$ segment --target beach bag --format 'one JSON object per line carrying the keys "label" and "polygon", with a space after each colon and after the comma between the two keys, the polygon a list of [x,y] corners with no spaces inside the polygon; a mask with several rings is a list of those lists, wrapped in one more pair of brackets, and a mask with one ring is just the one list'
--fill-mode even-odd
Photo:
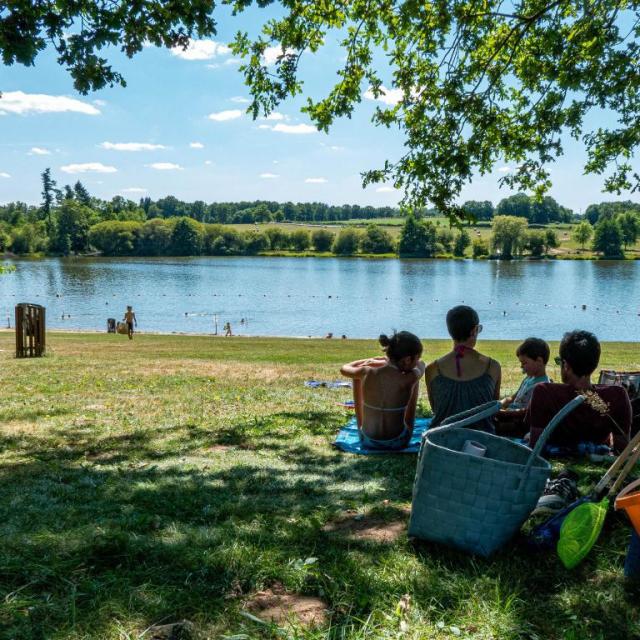
{"label": "beach bag", "polygon": [[630,399],[629,401],[640,400],[640,372],[619,372],[612,370],[601,370],[600,372],[598,384],[609,385],[617,385],[622,386],[626,389]]}
{"label": "beach bag", "polygon": [[[550,465],[540,454],[551,433],[564,417],[584,401],[584,396],[577,396],[557,413],[542,433],[533,450],[502,437],[471,429],[466,427],[497,412],[501,408],[498,401],[490,402],[445,420],[440,427],[427,431],[422,442],[414,485],[409,536],[450,546],[472,554],[488,557],[499,549],[515,535],[536,505],[543,491],[551,469]],[[482,458],[463,452],[465,441],[475,441],[487,449]]]}
{"label": "beach bag", "polygon": [[640,431],[640,372],[620,372],[612,370],[601,370],[598,383],[606,385],[619,385],[626,389],[630,399],[632,408],[632,418],[631,435],[634,435]]}

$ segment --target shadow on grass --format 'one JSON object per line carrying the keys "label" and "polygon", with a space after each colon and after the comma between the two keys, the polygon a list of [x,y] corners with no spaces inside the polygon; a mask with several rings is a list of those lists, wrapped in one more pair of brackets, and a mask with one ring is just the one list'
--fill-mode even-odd
{"label": "shadow on grass", "polygon": [[[236,613],[243,597],[276,581],[293,591],[324,596],[333,609],[336,629],[377,609],[392,611],[401,595],[409,592],[420,607],[439,620],[460,615],[475,601],[477,610],[495,612],[498,638],[581,637],[629,638],[638,614],[624,594],[616,574],[594,570],[594,559],[572,574],[561,569],[553,558],[526,555],[511,546],[492,560],[473,559],[435,545],[420,545],[414,550],[405,539],[387,545],[324,532],[323,524],[346,508],[372,508],[388,519],[398,518],[398,509],[381,507],[383,498],[402,504],[410,501],[415,457],[359,457],[319,451],[291,437],[318,417],[304,413],[282,414],[239,425],[237,445],[253,443],[254,451],[233,459],[213,456],[205,467],[180,462],[175,452],[156,450],[150,431],[95,438],[88,444],[86,431],[69,429],[65,447],[53,447],[40,437],[5,438],[4,445],[21,448],[20,461],[0,467],[0,592],[0,626],[12,638],[48,638],[54,636],[119,637],[118,625],[127,630],[184,618],[230,630],[240,624]],[[179,455],[219,440],[220,432],[182,424],[172,435],[185,437]],[[336,428],[329,415],[313,435],[326,436]],[[105,459],[87,460],[88,445],[92,456],[107,455]],[[310,556],[318,559],[316,563],[303,563]],[[282,425],[295,418],[297,425]]]}

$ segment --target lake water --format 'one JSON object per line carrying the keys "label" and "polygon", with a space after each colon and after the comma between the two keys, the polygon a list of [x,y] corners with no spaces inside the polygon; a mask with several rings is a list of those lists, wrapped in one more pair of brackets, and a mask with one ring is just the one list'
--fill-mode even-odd
{"label": "lake water", "polygon": [[127,304],[133,305],[141,331],[212,333],[217,319],[219,332],[226,321],[231,322],[234,333],[256,335],[324,336],[327,332],[350,337],[374,337],[393,328],[410,330],[424,337],[446,337],[445,314],[450,307],[464,302],[477,308],[484,326],[483,337],[495,339],[519,339],[533,334],[546,339],[558,339],[566,329],[583,328],[594,331],[602,340],[640,341],[640,262],[568,261],[515,262],[431,260],[421,261],[301,258],[206,258],[112,259],[51,259],[14,261],[17,271],[0,276],[0,323],[13,322],[13,308],[16,302],[33,302],[47,306],[48,328],[105,330],[107,317],[121,319]]}

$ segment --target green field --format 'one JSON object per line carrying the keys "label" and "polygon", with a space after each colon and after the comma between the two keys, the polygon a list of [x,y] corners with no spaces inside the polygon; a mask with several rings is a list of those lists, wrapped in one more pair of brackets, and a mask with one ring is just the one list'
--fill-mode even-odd
{"label": "green field", "polygon": [[[337,233],[345,226],[352,226],[364,230],[368,224],[375,224],[385,229],[395,238],[399,237],[404,218],[377,218],[370,220],[362,220],[362,219],[321,223],[266,223],[257,225],[251,224],[242,224],[228,225],[240,230],[264,229],[273,226],[281,228],[286,231],[292,231],[298,229],[305,229],[311,232],[315,229],[322,228]],[[571,236],[576,225],[563,223],[548,225],[544,228],[550,228],[556,231],[560,244],[558,248],[551,250],[550,255],[560,258],[572,259],[598,257],[590,249],[590,242],[583,251]],[[478,238],[489,241],[491,234],[491,227],[489,222],[485,222],[478,225],[463,225],[473,239]],[[456,234],[458,229],[449,226],[449,220],[443,217],[436,217],[427,219],[432,222],[439,228],[452,230]],[[628,259],[640,259],[640,238],[635,245],[624,251]],[[466,256],[471,258],[471,248],[467,248]]]}
{"label": "green field", "polygon": [[[348,397],[348,390],[308,390],[302,383],[307,377],[334,379],[341,362],[379,352],[374,342],[138,335],[132,343],[122,336],[50,333],[47,358],[14,360],[12,332],[0,332],[0,367],[3,383],[0,398],[0,540],[0,639],[124,639],[153,637],[150,626],[189,620],[198,638],[419,639],[443,638],[512,639],[627,639],[640,637],[638,593],[624,584],[621,565],[630,530],[622,518],[614,515],[591,555],[576,571],[565,571],[553,554],[531,555],[514,543],[491,560],[474,559],[436,545],[411,546],[404,534],[415,466],[414,456],[359,457],[337,453],[329,444],[348,414],[335,403]],[[286,621],[278,627],[261,623],[254,594],[266,590],[321,599],[328,617],[317,629]],[[483,342],[480,348],[504,363],[504,391],[514,390],[520,378],[512,342]],[[602,367],[640,369],[639,345],[603,344]],[[386,539],[334,524],[340,517],[356,522],[376,522],[379,530],[397,532]],[[442,354],[449,346],[445,341],[425,341],[427,359]],[[585,487],[604,472],[600,466],[581,464]],[[421,412],[429,410],[422,390]]]}

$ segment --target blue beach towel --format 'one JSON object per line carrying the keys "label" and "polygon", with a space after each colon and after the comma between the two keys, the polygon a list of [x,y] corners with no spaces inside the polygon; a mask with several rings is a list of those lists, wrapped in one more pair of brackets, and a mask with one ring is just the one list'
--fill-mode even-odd
{"label": "blue beach towel", "polygon": [[[603,461],[598,458],[604,459],[604,461],[608,461],[610,457],[614,455],[612,449],[607,445],[590,442],[581,442],[572,447],[566,446],[550,445],[548,444],[543,448],[542,455],[547,458],[589,458],[593,461]],[[524,439],[516,438],[508,438],[514,442],[528,446]]]}
{"label": "blue beach towel", "polygon": [[333,381],[327,381],[309,380],[304,382],[304,386],[311,388],[351,388],[352,386],[350,381],[339,380]]}
{"label": "blue beach towel", "polygon": [[363,448],[360,439],[355,416],[340,430],[335,440],[332,445],[344,452],[365,455],[392,454],[418,453],[420,449],[421,440],[424,433],[430,425],[431,419],[417,418],[412,436],[408,446],[404,449],[396,451],[375,450]]}

